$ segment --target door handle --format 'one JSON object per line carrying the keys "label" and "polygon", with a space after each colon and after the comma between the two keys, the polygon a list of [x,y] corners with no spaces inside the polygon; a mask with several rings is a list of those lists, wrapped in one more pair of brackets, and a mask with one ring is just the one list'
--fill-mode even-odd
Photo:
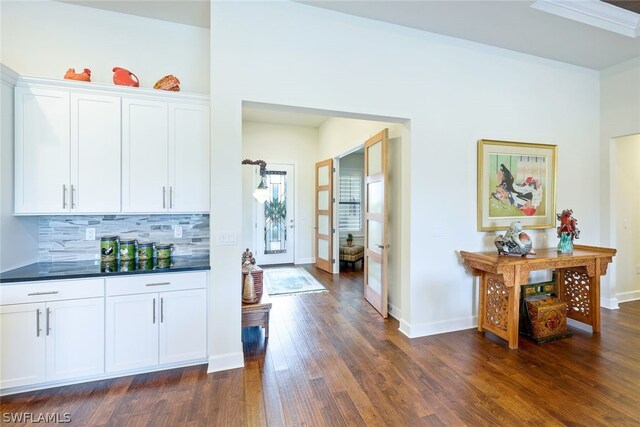
{"label": "door handle", "polygon": [[70,195],[71,205],[71,209],[75,209],[74,194],[75,188],[74,190],[74,185],[71,185],[70,188]]}
{"label": "door handle", "polygon": [[66,209],[67,205],[66,200],[66,195],[67,189],[65,184],[63,184],[63,188],[62,195],[63,196],[62,207],[64,209]]}
{"label": "door handle", "polygon": [[381,249],[387,249],[391,246],[388,244],[383,245],[377,244],[376,244],[377,247]]}
{"label": "door handle", "polygon": [[172,196],[173,192],[172,190],[172,186],[170,186],[169,199],[169,207],[171,210],[172,206]]}
{"label": "door handle", "polygon": [[162,188],[163,195],[161,196],[163,197],[162,208],[165,209],[166,207],[166,188],[164,185]]}
{"label": "door handle", "polygon": [[50,323],[50,319],[51,309],[49,308],[47,308],[46,317],[46,335],[49,336],[51,330]]}
{"label": "door handle", "polygon": [[153,302],[153,312],[152,316],[153,320],[153,324],[157,323],[156,322],[156,300],[154,297]]}
{"label": "door handle", "polygon": [[41,330],[40,325],[40,309],[37,309],[36,312],[36,337],[39,337],[40,335]]}
{"label": "door handle", "polygon": [[160,323],[163,323],[163,310],[164,312],[163,306],[164,306],[163,302],[163,298],[161,296],[160,301]]}

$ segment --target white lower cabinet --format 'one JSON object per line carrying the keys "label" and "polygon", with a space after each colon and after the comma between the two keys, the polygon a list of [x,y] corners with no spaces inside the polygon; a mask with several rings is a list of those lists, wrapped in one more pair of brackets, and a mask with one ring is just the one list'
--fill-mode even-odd
{"label": "white lower cabinet", "polygon": [[[104,373],[104,312],[103,279],[87,281],[87,289],[80,290],[79,297],[94,292],[102,296],[90,298],[73,299],[56,301],[55,298],[66,298],[73,294],[68,285],[81,289],[85,283],[53,282],[43,284],[15,285],[2,286],[1,298],[4,305],[0,305],[0,334],[2,338],[2,345],[0,351],[0,389],[24,386],[46,382],[86,377]],[[29,303],[32,300],[40,302]]]}
{"label": "white lower cabinet", "polygon": [[[106,372],[117,372],[201,359],[206,358],[206,304],[205,273],[187,273],[181,274],[150,275],[145,277],[107,279],[106,322]],[[128,292],[134,293],[123,295],[113,295]]]}

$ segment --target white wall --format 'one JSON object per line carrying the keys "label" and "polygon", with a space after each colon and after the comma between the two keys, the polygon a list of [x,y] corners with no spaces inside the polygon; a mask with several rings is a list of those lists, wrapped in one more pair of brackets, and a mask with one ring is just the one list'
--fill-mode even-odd
{"label": "white wall", "polygon": [[[262,159],[269,163],[293,164],[295,168],[295,202],[294,213],[295,223],[294,262],[298,264],[310,263],[314,262],[313,238],[314,234],[314,166],[317,160],[318,129],[313,127],[272,124],[252,122],[243,122],[242,129],[242,158],[254,160]],[[251,195],[257,184],[254,173],[259,167],[243,166],[243,175],[242,246],[252,248],[259,264],[260,260],[255,248],[255,235],[256,201]]]}
{"label": "white wall", "polygon": [[112,83],[112,69],[116,66],[127,68],[139,77],[142,87],[152,87],[155,82],[166,74],[173,74],[181,80],[181,91],[209,94],[209,30],[202,28],[51,1],[2,1],[1,37],[2,41],[2,61],[20,74],[56,78],[62,78],[68,68],[75,68],[77,72],[85,68],[90,68],[93,82]]}
{"label": "white wall", "polygon": [[13,217],[14,205],[14,97],[13,89],[18,75],[0,64],[1,91],[0,96],[0,127],[1,131],[0,140],[0,272],[23,266],[38,261],[38,217]]}
{"label": "white wall", "polygon": [[[617,201],[612,196],[616,190],[615,175],[617,167],[616,162],[616,144],[613,138],[640,133],[640,58],[617,65],[601,72],[600,129],[600,148],[599,152],[601,160],[600,183],[602,222],[601,220],[602,245],[607,246],[617,247],[616,236]],[[617,273],[619,255],[625,256],[621,253],[614,258],[614,266],[608,275],[603,278],[601,285],[603,306],[611,308],[617,308],[617,295],[619,286],[626,287],[624,283],[618,283]],[[640,292],[640,287],[635,289]]]}
{"label": "white wall", "polygon": [[621,302],[640,299],[640,273],[640,246],[640,194],[638,190],[640,186],[640,134],[631,136],[614,139],[616,165],[614,169],[614,203],[616,208],[615,225],[615,246],[618,251],[615,260],[615,275],[616,281],[615,292],[617,300]]}
{"label": "white wall", "polygon": [[[558,196],[559,207],[573,207],[584,231],[583,244],[599,244],[600,205],[599,182],[599,75],[594,71],[486,46],[332,12],[291,2],[214,2],[211,11],[212,126],[213,162],[213,199],[226,199],[225,209],[213,205],[213,231],[241,230],[240,184],[227,184],[240,179],[242,135],[240,107],[242,100],[407,119],[411,119],[410,156],[402,156],[403,171],[410,170],[410,185],[403,185],[402,198],[410,204],[408,223],[411,238],[408,243],[407,275],[400,287],[409,295],[409,306],[403,303],[401,329],[411,337],[469,327],[475,324],[476,279],[467,273],[457,257],[457,250],[494,250],[490,243],[494,236],[476,232],[476,140],[483,138],[551,143],[559,145]],[[236,282],[236,271],[225,271],[224,266],[237,259],[238,247],[215,247],[212,274],[217,309],[226,314],[227,325],[239,320],[240,304],[227,304],[238,291],[227,283]],[[232,354],[240,342],[240,328],[216,332],[215,341],[221,353]],[[555,244],[554,230],[533,234],[536,245]]]}

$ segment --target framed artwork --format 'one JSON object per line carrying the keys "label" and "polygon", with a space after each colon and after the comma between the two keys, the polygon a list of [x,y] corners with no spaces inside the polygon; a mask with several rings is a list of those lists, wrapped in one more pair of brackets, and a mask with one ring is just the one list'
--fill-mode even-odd
{"label": "framed artwork", "polygon": [[478,231],[489,231],[506,229],[515,220],[521,221],[526,229],[551,228],[555,226],[555,213],[557,158],[557,146],[553,145],[487,140],[478,140]]}

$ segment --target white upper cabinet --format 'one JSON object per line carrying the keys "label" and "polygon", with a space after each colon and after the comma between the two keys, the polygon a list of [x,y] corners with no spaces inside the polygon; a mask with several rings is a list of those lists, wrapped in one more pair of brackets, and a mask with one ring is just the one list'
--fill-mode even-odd
{"label": "white upper cabinet", "polygon": [[15,109],[16,113],[16,202],[15,213],[20,214],[91,213],[115,213],[120,211],[120,98],[30,87],[16,87]]}
{"label": "white upper cabinet", "polygon": [[15,93],[15,136],[16,140],[15,151],[15,213],[36,214],[69,212],[70,206],[70,96],[68,91],[63,91],[24,87],[17,87]]}
{"label": "white upper cabinet", "polygon": [[77,93],[71,93],[71,173],[70,206],[72,212],[81,213],[115,213],[120,212],[120,194],[121,178],[120,167],[121,159],[120,98],[115,96],[107,96]]}
{"label": "white upper cabinet", "polygon": [[169,205],[169,189],[167,168],[168,162],[168,106],[166,102],[123,98],[122,131],[123,208],[124,212],[150,213],[166,211]]}
{"label": "white upper cabinet", "polygon": [[64,214],[167,213],[207,213],[210,209],[210,126],[208,97],[147,89],[26,77],[21,77],[15,90],[15,213],[19,215]]}
{"label": "white upper cabinet", "polygon": [[123,211],[132,213],[189,212],[208,212],[210,208],[209,127],[209,108],[207,104],[166,102],[123,98],[123,154],[122,158],[123,172]]}
{"label": "white upper cabinet", "polygon": [[202,104],[184,104],[172,103],[169,107],[169,194],[169,210],[179,212],[208,212],[210,208],[210,133],[209,106]]}

